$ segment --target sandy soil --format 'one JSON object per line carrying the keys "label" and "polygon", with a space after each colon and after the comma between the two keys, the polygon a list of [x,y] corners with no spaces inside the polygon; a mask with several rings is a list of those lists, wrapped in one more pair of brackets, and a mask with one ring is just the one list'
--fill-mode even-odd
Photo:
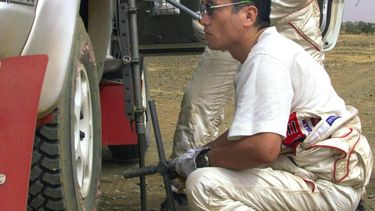
{"label": "sandy soil", "polygon": [[[347,103],[356,107],[359,109],[363,127],[363,132],[367,137],[373,149],[375,149],[375,62],[375,36],[355,35],[341,35],[335,49],[326,54],[326,66],[337,92],[344,98]],[[171,142],[178,115],[179,109],[184,87],[195,69],[199,56],[194,54],[193,56],[152,57],[146,59],[149,76],[150,95],[156,102],[165,151],[168,157],[171,151]],[[129,179],[123,179],[122,174],[123,170],[137,167],[137,163],[124,163],[113,161],[107,149],[103,149],[103,168],[101,178],[101,186],[102,194],[99,207],[99,210],[105,211],[110,210],[140,210],[139,183],[139,178]],[[160,210],[160,204],[165,198],[165,192],[162,177],[158,174],[147,176],[147,204],[148,210]],[[373,174],[369,185],[367,189],[367,193],[363,198],[364,205],[367,210],[375,210],[375,174]],[[147,152],[146,159],[146,165],[155,165],[159,162],[154,140],[152,138],[150,147]],[[230,116],[233,110],[232,104],[230,103],[227,110],[226,119],[223,126],[224,129],[230,122]]]}

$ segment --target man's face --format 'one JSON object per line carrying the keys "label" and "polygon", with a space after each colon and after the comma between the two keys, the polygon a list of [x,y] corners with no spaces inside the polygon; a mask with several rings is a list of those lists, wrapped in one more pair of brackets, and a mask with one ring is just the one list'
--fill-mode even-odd
{"label": "man's face", "polygon": [[[211,49],[220,50],[227,50],[234,45],[231,45],[238,40],[241,32],[238,26],[242,23],[239,20],[239,14],[233,12],[233,5],[228,5],[230,6],[225,6],[208,11],[203,15],[201,22],[203,24],[206,37],[208,45]],[[207,5],[205,10],[209,10],[207,6],[218,6],[233,3],[229,0],[208,0],[202,2],[203,5]]]}

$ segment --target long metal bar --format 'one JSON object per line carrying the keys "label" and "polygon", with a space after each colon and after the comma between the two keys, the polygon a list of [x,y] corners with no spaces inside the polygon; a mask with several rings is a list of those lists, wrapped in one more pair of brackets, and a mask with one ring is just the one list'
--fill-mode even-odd
{"label": "long metal bar", "polygon": [[[132,57],[131,59],[131,63],[133,75],[134,103],[135,107],[135,118],[136,128],[138,136],[139,152],[139,164],[140,168],[144,167],[145,165],[146,137],[145,139],[144,113],[145,109],[142,104],[142,99],[141,76],[141,60],[139,54],[138,32],[137,27],[137,9],[135,0],[129,0],[129,19],[130,33],[131,53]],[[140,183],[141,205],[141,211],[147,211],[146,184],[146,179],[145,175],[140,175]]]}
{"label": "long metal bar", "polygon": [[167,197],[166,198],[168,203],[168,207],[170,211],[175,211],[175,208],[173,194],[171,187],[170,174],[168,168],[168,164],[165,156],[161,134],[159,126],[157,114],[155,106],[154,101],[149,101],[149,107],[154,133],[159,158],[159,162],[157,166],[152,166],[144,167],[136,169],[131,169],[124,171],[124,178],[130,178],[142,175],[149,175],[153,174],[158,173],[163,177],[164,185]]}
{"label": "long metal bar", "polygon": [[127,178],[139,177],[141,175],[150,175],[158,173],[158,167],[156,166],[149,166],[147,167],[139,168],[127,170],[124,171],[123,174],[124,177]]}
{"label": "long metal bar", "polygon": [[168,164],[165,156],[161,134],[159,126],[157,114],[154,101],[149,101],[149,106],[150,114],[154,131],[154,134],[159,157],[159,162],[157,166],[151,166],[133,169],[126,170],[123,174],[125,178],[131,178],[136,177],[142,175],[149,175],[153,174],[158,173],[163,177],[164,184],[167,197],[168,207],[170,211],[175,211],[174,200],[172,191],[171,186],[170,175],[171,173],[168,168]]}
{"label": "long metal bar", "polygon": [[158,119],[155,105],[154,101],[149,101],[149,106],[151,118],[153,126],[155,139],[158,152],[159,160],[159,166],[158,164],[160,174],[163,176],[163,179],[166,192],[169,209],[170,211],[174,211],[175,210],[174,203],[174,199],[171,187],[171,183],[170,178],[168,172],[168,164],[165,156],[162,138],[158,122]]}
{"label": "long metal bar", "polygon": [[201,19],[201,15],[195,12],[178,2],[174,0],[166,0],[166,2],[167,2],[178,8],[182,10],[188,14],[192,16],[192,18],[197,19],[195,20],[199,20]]}

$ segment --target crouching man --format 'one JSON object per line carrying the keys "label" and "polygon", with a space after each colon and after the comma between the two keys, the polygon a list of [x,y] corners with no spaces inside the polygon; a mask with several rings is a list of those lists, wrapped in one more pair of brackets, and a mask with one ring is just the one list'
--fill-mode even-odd
{"label": "crouching man", "polygon": [[232,56],[242,64],[235,78],[236,108],[232,123],[228,131],[215,140],[201,148],[195,148],[176,158],[170,164],[181,176],[187,178],[186,188],[190,209],[196,210],[355,210],[368,183],[372,168],[372,153],[366,138],[361,135],[361,124],[356,109],[347,105],[336,93],[324,68],[297,44],[279,34],[274,27],[269,27],[270,0],[216,0],[204,2],[201,6],[202,21],[209,47],[216,50],[229,50]]}

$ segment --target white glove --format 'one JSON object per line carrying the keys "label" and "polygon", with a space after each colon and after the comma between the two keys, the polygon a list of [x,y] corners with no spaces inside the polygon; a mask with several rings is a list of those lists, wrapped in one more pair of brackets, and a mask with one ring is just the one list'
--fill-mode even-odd
{"label": "white glove", "polygon": [[177,173],[179,175],[185,178],[187,178],[190,174],[192,172],[197,169],[196,160],[197,157],[202,150],[206,150],[208,148],[192,148],[194,149],[190,149],[185,153],[178,157],[174,159],[170,162],[169,167],[170,168],[174,169]]}

